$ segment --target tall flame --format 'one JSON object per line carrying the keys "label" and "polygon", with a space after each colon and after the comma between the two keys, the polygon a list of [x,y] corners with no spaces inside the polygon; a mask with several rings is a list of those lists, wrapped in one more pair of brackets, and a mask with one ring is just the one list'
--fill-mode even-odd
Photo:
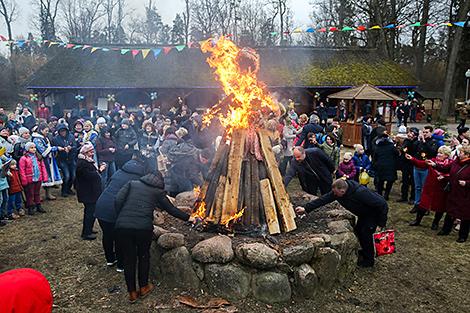
{"label": "tall flame", "polygon": [[[250,118],[264,109],[266,111],[272,111],[276,112],[280,109],[277,104],[266,89],[265,85],[257,79],[257,69],[259,65],[258,57],[254,51],[250,49],[241,49],[232,42],[224,37],[222,37],[216,42],[210,38],[201,45],[201,50],[205,53],[211,53],[207,60],[208,64],[215,69],[215,73],[222,86],[225,94],[231,97],[230,102],[226,104],[229,107],[224,107],[223,100],[208,110],[203,118],[204,125],[208,125],[214,117],[218,117],[221,123],[229,135],[236,128],[245,129],[249,127]],[[243,59],[253,62],[252,65],[242,69],[243,64],[241,64]]]}
{"label": "tall flame", "polygon": [[231,221],[235,221],[243,216],[245,209],[245,207],[238,212],[233,215],[226,218],[222,220],[220,224],[224,226],[228,226]]}

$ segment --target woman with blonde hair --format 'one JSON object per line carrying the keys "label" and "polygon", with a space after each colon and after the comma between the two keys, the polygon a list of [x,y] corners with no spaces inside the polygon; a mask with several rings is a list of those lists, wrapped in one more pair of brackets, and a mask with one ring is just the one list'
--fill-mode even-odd
{"label": "woman with blonde hair", "polygon": [[[446,211],[446,203],[448,194],[443,190],[446,184],[444,178],[449,176],[428,165],[425,161],[417,159],[406,153],[405,157],[415,166],[422,169],[428,169],[428,175],[425,181],[415,220],[410,223],[410,226],[416,226],[420,225],[422,219],[427,211],[432,211],[436,213],[431,227],[432,230],[438,230],[438,225],[443,215]],[[441,166],[447,166],[452,162],[451,155],[451,148],[447,146],[441,146],[438,150],[438,154],[432,161]]]}

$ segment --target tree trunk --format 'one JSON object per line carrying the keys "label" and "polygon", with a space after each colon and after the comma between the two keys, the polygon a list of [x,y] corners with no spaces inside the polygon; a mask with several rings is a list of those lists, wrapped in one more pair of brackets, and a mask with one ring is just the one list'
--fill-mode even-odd
{"label": "tree trunk", "polygon": [[[454,80],[456,68],[456,64],[458,56],[460,51],[463,28],[459,27],[455,27],[455,32],[451,47],[450,55],[447,66],[445,83],[444,84],[444,95],[440,113],[442,118],[447,118],[452,101],[452,89],[454,85]],[[470,1],[463,1],[462,7],[460,8],[457,21],[468,20],[466,17],[470,9]]]}
{"label": "tree trunk", "polygon": [[427,27],[425,26],[428,22],[429,18],[430,0],[423,0],[423,11],[422,16],[420,21],[421,25],[419,33],[418,47],[416,53],[416,59],[415,74],[419,81],[421,81],[423,77],[424,58],[426,45],[426,41]]}

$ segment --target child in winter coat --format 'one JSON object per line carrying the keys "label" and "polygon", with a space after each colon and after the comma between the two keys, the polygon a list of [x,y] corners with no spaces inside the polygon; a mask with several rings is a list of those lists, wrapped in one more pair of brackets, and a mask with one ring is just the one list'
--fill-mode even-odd
{"label": "child in winter coat", "polygon": [[354,145],[355,151],[355,153],[353,157],[353,162],[355,166],[356,172],[356,180],[358,180],[358,175],[363,171],[367,171],[365,172],[369,173],[371,169],[371,165],[372,165],[368,155],[365,154],[365,151],[363,146],[359,144],[355,144],[357,145]]}
{"label": "child in winter coat", "polygon": [[[16,160],[11,160],[9,171],[7,172],[7,176],[9,187],[9,193],[7,213],[8,213],[8,217],[12,219],[16,219],[20,217],[26,215],[22,207],[23,203],[22,198],[22,194],[23,188],[21,182]],[[14,213],[15,209],[18,214]]]}
{"label": "child in winter coat", "polygon": [[41,184],[48,181],[48,175],[43,161],[36,152],[36,145],[29,141],[25,146],[26,151],[25,155],[21,158],[19,163],[20,171],[20,177],[25,191],[26,199],[26,206],[28,210],[28,215],[33,215],[35,207],[38,212],[43,213],[47,212],[41,207],[41,201],[40,194]]}
{"label": "child in winter coat", "polygon": [[345,152],[343,158],[343,160],[339,165],[336,175],[337,178],[354,179],[356,175],[356,170],[354,164],[352,160],[352,154],[349,152]]}
{"label": "child in winter coat", "polygon": [[7,219],[9,219],[7,214],[8,192],[8,182],[6,177],[7,170],[8,172],[9,161],[5,161],[0,158],[0,220]]}

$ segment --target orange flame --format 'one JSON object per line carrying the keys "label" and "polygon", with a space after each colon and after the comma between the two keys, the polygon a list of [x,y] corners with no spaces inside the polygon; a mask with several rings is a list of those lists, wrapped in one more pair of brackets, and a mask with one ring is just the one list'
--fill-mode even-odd
{"label": "orange flame", "polygon": [[[224,93],[232,98],[227,108],[222,108],[222,101],[208,110],[203,117],[203,123],[208,126],[213,118],[217,116],[229,135],[235,128],[245,129],[249,127],[249,119],[253,117],[253,113],[257,113],[263,109],[276,112],[279,110],[279,107],[267,90],[265,85],[257,79],[257,69],[259,65],[258,57],[255,52],[250,49],[239,49],[233,42],[222,36],[216,43],[211,39],[204,42],[201,46],[201,50],[205,53],[209,52],[211,55],[207,60],[208,64],[215,69],[215,73],[222,86]],[[244,58],[254,64],[246,69],[242,69],[241,60]]]}
{"label": "orange flame", "polygon": [[193,193],[195,198],[198,198],[200,194],[201,190],[201,187],[196,185],[193,189]]}
{"label": "orange flame", "polygon": [[195,218],[204,219],[205,219],[206,215],[206,205],[204,201],[202,201],[198,203],[196,211],[191,214],[191,217]]}
{"label": "orange flame", "polygon": [[222,220],[220,224],[224,226],[228,226],[231,221],[235,221],[242,217],[244,213],[245,209],[245,207],[238,212],[237,213]]}

